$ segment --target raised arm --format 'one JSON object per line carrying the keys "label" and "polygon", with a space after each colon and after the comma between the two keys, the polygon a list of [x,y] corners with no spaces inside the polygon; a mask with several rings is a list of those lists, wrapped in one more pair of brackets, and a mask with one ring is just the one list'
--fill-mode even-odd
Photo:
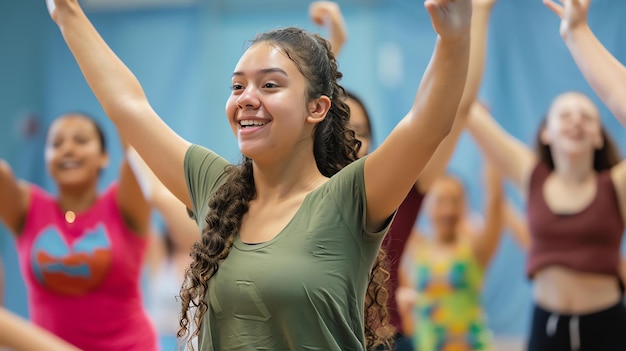
{"label": "raised arm", "polygon": [[479,146],[489,161],[499,168],[503,176],[510,178],[515,184],[522,194],[525,196],[529,178],[536,161],[536,157],[532,150],[528,147],[502,129],[493,118],[488,110],[481,103],[475,102],[471,107],[468,123],[468,128],[472,136]]}
{"label": "raised arm", "polygon": [[335,1],[313,1],[309,7],[309,16],[314,23],[320,26],[327,26],[329,33],[329,39],[332,51],[335,57],[337,57],[341,51],[347,39],[347,32],[343,16],[339,6]]}
{"label": "raised arm", "polygon": [[434,181],[443,174],[449,161],[453,154],[460,136],[466,125],[467,117],[474,101],[476,100],[481,83],[484,70],[485,56],[487,41],[488,25],[491,12],[496,0],[473,0],[469,62],[467,78],[455,120],[451,130],[447,137],[443,140],[419,176],[417,184],[421,193],[426,193]]}
{"label": "raised arm", "polygon": [[8,311],[0,307],[0,349],[7,347],[12,350],[19,351],[37,351],[41,350],[58,351],[80,351],[76,348],[39,327],[29,323],[21,318]]}
{"label": "raised arm", "polygon": [[122,138],[134,147],[165,185],[188,207],[193,207],[187,191],[183,169],[184,156],[189,144],[166,125],[151,107],[140,84],[132,73],[108,46],[90,22],[82,10],[77,0],[47,0],[48,8],[52,18],[59,27],[86,80],[108,116],[116,125]]}
{"label": "raised arm", "polygon": [[626,127],[626,67],[615,58],[602,44],[591,30],[587,21],[587,16],[591,0],[563,0],[561,5],[553,0],[544,0],[545,5],[561,18],[560,32],[563,39],[583,75],[600,98],[622,124]]}
{"label": "raised arm", "polygon": [[505,221],[504,226],[509,229],[515,240],[522,250],[522,251],[527,252],[530,248],[531,242],[531,238],[525,216],[516,209],[512,203],[508,202],[505,208]]}
{"label": "raised arm", "polygon": [[486,195],[485,218],[483,230],[477,235],[472,236],[472,247],[474,255],[480,265],[484,270],[488,266],[499,245],[505,219],[505,204],[503,191],[502,180],[498,170],[494,165],[487,161],[485,164],[485,181]]}
{"label": "raised arm", "polygon": [[[167,233],[172,241],[176,250],[187,252],[191,252],[191,247],[200,237],[200,231],[195,221],[190,218],[185,207],[158,179],[147,165],[135,151],[130,149],[128,153],[128,158],[130,166],[137,175],[143,192],[152,207],[160,213],[164,220],[167,229]],[[162,260],[164,254],[158,254],[165,251],[157,248],[164,247],[163,238],[160,236],[152,239],[156,241],[151,246],[151,256],[157,256],[152,262],[152,269],[156,268]]]}
{"label": "raised arm", "polygon": [[127,223],[130,227],[143,236],[147,235],[149,232],[151,209],[147,198],[142,191],[139,178],[141,175],[134,171],[131,166],[129,158],[131,154],[136,154],[133,148],[125,145],[125,156],[123,161],[121,167],[118,185],[117,201]]}
{"label": "raised arm", "polygon": [[0,158],[0,218],[5,226],[12,234],[16,236],[22,231],[28,206],[29,192],[29,187],[27,183],[16,178],[9,164],[4,160]]}
{"label": "raised arm", "polygon": [[398,207],[441,142],[448,134],[453,124],[466,80],[468,66],[470,38],[469,32],[471,16],[471,0],[427,0],[424,5],[429,12],[434,29],[438,33],[433,55],[420,84],[411,110],[400,122],[385,141],[366,158],[364,174],[367,198],[367,225],[371,228],[379,228]]}

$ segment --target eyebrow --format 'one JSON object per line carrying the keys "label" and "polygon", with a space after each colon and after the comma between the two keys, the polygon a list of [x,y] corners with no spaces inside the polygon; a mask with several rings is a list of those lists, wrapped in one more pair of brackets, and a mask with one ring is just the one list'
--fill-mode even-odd
{"label": "eyebrow", "polygon": [[[285,76],[289,76],[288,75],[283,69],[279,68],[275,67],[277,68],[268,68],[262,69],[257,71],[256,74],[261,75],[263,75],[271,73],[279,73]],[[232,73],[233,78],[235,76],[242,76],[245,74],[244,73],[240,71],[236,71]]]}

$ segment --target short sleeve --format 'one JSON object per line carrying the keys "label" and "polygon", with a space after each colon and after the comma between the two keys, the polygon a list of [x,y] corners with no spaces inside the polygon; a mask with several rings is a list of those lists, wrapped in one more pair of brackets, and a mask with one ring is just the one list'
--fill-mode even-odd
{"label": "short sleeve", "polygon": [[226,177],[226,168],[230,163],[211,150],[198,145],[191,145],[186,152],[184,162],[184,168],[187,186],[193,206],[192,211],[192,218],[202,227],[201,221],[197,218],[202,218],[208,208],[208,199],[219,187]]}
{"label": "short sleeve", "polygon": [[372,230],[366,227],[366,222],[367,204],[364,177],[364,165],[367,155],[347,166],[331,178],[329,186],[338,208],[344,220],[351,228],[355,228],[354,236],[358,238],[380,240],[387,231],[393,217],[392,215],[382,229]]}

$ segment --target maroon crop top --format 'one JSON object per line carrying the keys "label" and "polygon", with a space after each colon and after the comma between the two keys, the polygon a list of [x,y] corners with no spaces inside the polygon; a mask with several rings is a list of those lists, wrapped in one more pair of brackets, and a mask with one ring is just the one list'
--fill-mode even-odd
{"label": "maroon crop top", "polygon": [[389,262],[389,277],[387,289],[389,289],[388,302],[388,309],[390,317],[390,324],[396,327],[398,331],[402,331],[402,325],[395,298],[395,293],[399,285],[399,271],[401,258],[406,244],[410,236],[421,208],[422,203],[424,198],[424,194],[417,190],[417,185],[414,185],[402,203],[399,207],[389,230],[385,237],[382,245],[386,250],[387,258]]}
{"label": "maroon crop top", "polygon": [[536,166],[531,175],[527,206],[527,213],[529,228],[532,240],[527,266],[527,273],[530,278],[539,270],[550,265],[561,265],[577,271],[613,275],[619,277],[620,248],[624,225],[610,171],[604,171],[597,174],[597,189],[595,197],[587,207],[575,214],[556,214],[548,207],[543,195],[543,186],[551,171],[547,165],[541,163]]}

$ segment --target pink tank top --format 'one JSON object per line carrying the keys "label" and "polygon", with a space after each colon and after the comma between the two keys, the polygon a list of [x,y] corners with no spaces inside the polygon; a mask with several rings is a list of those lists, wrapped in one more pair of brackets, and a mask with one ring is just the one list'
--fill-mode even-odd
{"label": "pink tank top", "polygon": [[17,249],[20,265],[27,289],[30,314],[33,322],[83,350],[148,350],[157,350],[157,339],[155,331],[143,307],[140,285],[140,274],[147,241],[128,229],[123,220],[115,198],[117,186],[112,184],[89,210],[77,214],[74,223],[68,223],[54,198],[39,187],[30,185],[30,201],[24,229],[17,239]]}

